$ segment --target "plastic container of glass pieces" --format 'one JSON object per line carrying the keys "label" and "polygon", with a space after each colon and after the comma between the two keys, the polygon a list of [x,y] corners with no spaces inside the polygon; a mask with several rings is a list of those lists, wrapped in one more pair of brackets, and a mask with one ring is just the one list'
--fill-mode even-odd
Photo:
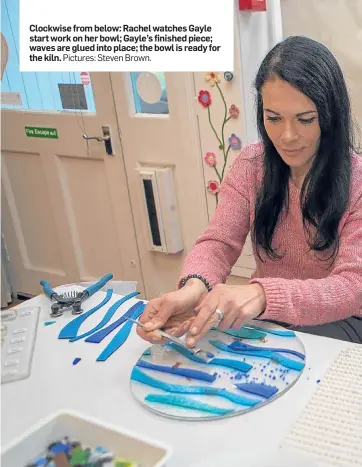
{"label": "plastic container of glass pieces", "polygon": [[67,436],[72,439],[76,439],[83,445],[92,447],[101,446],[112,453],[117,457],[132,461],[135,466],[150,467],[165,467],[167,460],[172,456],[172,448],[152,439],[140,436],[126,429],[112,426],[95,419],[90,418],[74,412],[68,411],[57,413],[41,421],[19,437],[15,439],[2,450],[1,457],[1,467],[24,467],[42,454],[48,445]]}

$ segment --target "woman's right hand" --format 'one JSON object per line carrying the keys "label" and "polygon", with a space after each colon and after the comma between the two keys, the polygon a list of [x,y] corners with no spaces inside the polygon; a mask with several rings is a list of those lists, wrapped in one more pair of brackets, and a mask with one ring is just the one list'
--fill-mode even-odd
{"label": "woman's right hand", "polygon": [[207,292],[207,290],[203,282],[197,279],[191,279],[180,289],[166,294],[160,297],[150,300],[147,304],[143,313],[139,319],[146,327],[137,326],[137,332],[139,336],[145,340],[155,344],[163,344],[166,340],[156,331],[161,328],[167,332],[179,338],[188,331],[196,315],[195,309]]}

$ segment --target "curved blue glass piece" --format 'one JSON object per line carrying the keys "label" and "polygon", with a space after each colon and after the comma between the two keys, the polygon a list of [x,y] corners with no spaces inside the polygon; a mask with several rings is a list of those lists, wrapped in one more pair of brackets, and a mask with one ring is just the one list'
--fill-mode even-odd
{"label": "curved blue glass piece", "polygon": [[152,363],[144,360],[139,360],[136,364],[136,366],[153,370],[172,374],[189,378],[194,379],[211,382],[214,382],[217,376],[217,373],[212,374],[198,370],[195,370],[187,368],[181,368],[158,365]]}
{"label": "curved blue glass piece", "polygon": [[247,350],[264,351],[266,350],[274,352],[286,353],[297,356],[303,360],[305,359],[305,355],[297,351],[291,349],[263,347],[246,344],[239,341],[234,341],[229,345],[231,349],[238,350],[242,350],[249,351]]}
{"label": "curved blue glass piece", "polygon": [[99,304],[90,310],[80,315],[65,325],[60,332],[58,336],[59,339],[68,339],[73,338],[76,336],[79,329],[81,325],[87,318],[105,305],[111,298],[113,293],[113,289],[108,289],[106,296]]}
{"label": "curved blue glass piece", "polygon": [[[108,359],[128,338],[134,323],[128,320],[126,323],[118,332],[102,352],[98,357],[96,361],[104,361]],[[136,304],[137,306],[130,317],[136,320],[143,312],[146,305],[142,301]]]}
{"label": "curved blue glass piece", "polygon": [[245,328],[243,327],[238,330],[229,329],[225,330],[216,329],[218,330],[218,331],[231,336],[240,338],[249,339],[261,339],[265,337],[266,333],[259,330],[249,328]]}
{"label": "curved blue glass piece", "polygon": [[279,354],[280,353],[273,352],[271,358],[274,361],[287,368],[293,369],[299,371],[300,371],[305,367],[304,363],[290,359]]}
{"label": "curved blue glass piece", "polygon": [[108,326],[96,332],[90,336],[85,339],[85,342],[99,343],[106,337],[115,329],[125,322],[128,317],[132,317],[132,314],[137,310],[139,306],[143,305],[143,301],[139,301],[134,305],[123,315],[117,320]]}
{"label": "curved blue glass piece", "polygon": [[240,405],[253,406],[262,401],[262,399],[253,399],[235,394],[223,388],[219,388],[203,386],[188,386],[172,384],[169,384],[149,376],[136,367],[135,367],[131,374],[131,379],[156,388],[172,393],[190,394],[211,395],[222,397]]}
{"label": "curved blue glass piece", "polygon": [[204,364],[221,366],[233,369],[244,372],[248,372],[253,366],[244,362],[231,359],[223,359],[215,357],[211,360],[207,362],[201,358],[195,355],[190,351],[184,347],[180,346],[175,343],[169,343],[167,345],[181,354],[193,361]]}
{"label": "curved blue glass piece", "polygon": [[171,348],[176,351],[185,356],[191,360],[200,363],[204,364],[208,363],[203,359],[199,357],[192,352],[190,351],[186,348],[173,342],[167,343],[167,347]]}
{"label": "curved blue glass piece", "polygon": [[301,371],[304,367],[304,363],[290,359],[281,355],[278,353],[265,350],[261,351],[243,350],[234,350],[228,345],[218,340],[211,340],[208,342],[221,350],[238,354],[249,355],[265,358],[268,358],[280,364],[285,367],[296,370]]}
{"label": "curved blue glass piece", "polygon": [[213,406],[209,404],[203,403],[199,401],[189,397],[185,397],[173,395],[166,395],[150,394],[146,396],[145,400],[149,402],[153,402],[158,403],[177,406],[189,409],[193,409],[197,410],[204,411],[217,415],[225,415],[233,412],[233,409],[224,409]]}
{"label": "curved blue glass piece", "polygon": [[279,336],[286,337],[294,337],[297,335],[291,330],[278,330],[265,328],[261,327],[253,326],[245,326],[246,329],[253,329],[261,331],[267,333]]}
{"label": "curved blue glass piece", "polygon": [[114,314],[121,305],[128,300],[140,294],[138,293],[140,292],[134,292],[125,296],[121,299],[116,302],[112,305],[104,316],[100,323],[92,329],[82,334],[71,339],[70,338],[70,342],[74,342],[90,335],[102,328],[113,316]]}

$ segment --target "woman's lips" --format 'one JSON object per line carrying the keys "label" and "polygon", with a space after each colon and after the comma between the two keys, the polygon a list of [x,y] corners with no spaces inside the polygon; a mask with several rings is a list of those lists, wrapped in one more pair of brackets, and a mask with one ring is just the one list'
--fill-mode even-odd
{"label": "woman's lips", "polygon": [[301,152],[303,148],[299,148],[301,149],[282,149],[282,151],[288,154],[295,154]]}

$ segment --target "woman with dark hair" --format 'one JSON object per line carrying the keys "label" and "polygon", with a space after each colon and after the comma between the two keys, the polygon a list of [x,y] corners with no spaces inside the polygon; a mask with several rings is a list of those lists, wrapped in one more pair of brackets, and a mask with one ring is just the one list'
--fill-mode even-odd
{"label": "woman with dark hair", "polygon": [[[162,342],[156,330],[162,327],[176,336],[188,334],[186,342],[191,348],[213,326],[237,329],[253,318],[275,321],[302,331],[362,343],[362,162],[354,145],[350,102],[343,74],[335,58],[325,46],[308,38],[296,36],[288,38],[274,47],[263,60],[255,80],[257,99],[257,120],[261,141],[244,148],[234,162],[222,184],[218,206],[209,226],[200,237],[186,259],[177,290],[149,301],[141,318],[146,327],[136,329],[140,336],[151,342]],[[226,280],[240,254],[250,231],[257,267],[248,285],[226,285]]]}

